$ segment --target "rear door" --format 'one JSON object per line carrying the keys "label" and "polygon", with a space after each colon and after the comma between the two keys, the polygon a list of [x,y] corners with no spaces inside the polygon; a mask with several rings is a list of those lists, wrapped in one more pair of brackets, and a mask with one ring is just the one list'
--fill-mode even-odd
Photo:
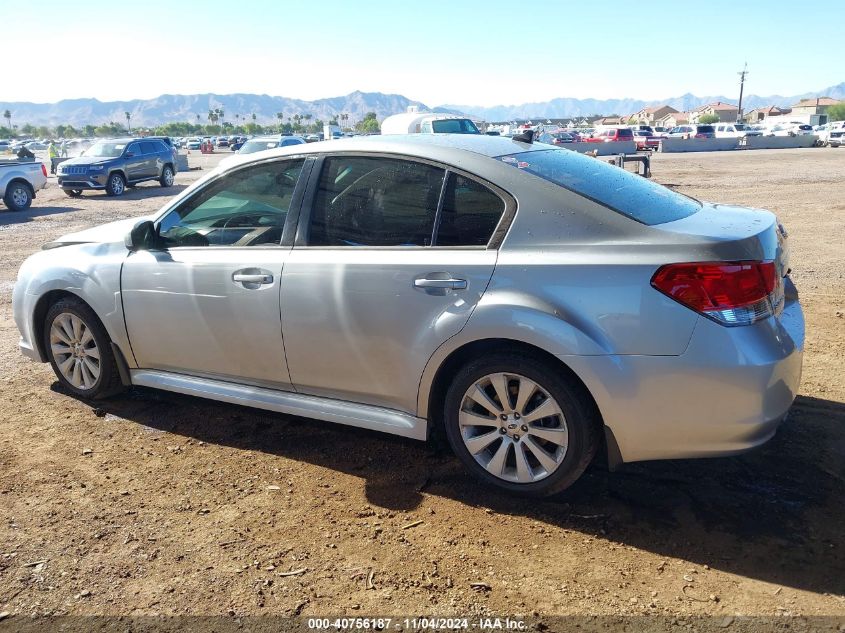
{"label": "rear door", "polygon": [[392,157],[344,155],[328,157],[312,178],[312,201],[305,205],[295,244],[285,264],[281,292],[282,324],[291,379],[297,391],[415,412],[419,381],[428,359],[441,344],[462,329],[487,286],[495,266],[497,226],[508,222],[515,206],[505,194],[473,178],[431,164]]}
{"label": "rear door", "polygon": [[141,142],[132,142],[127,147],[124,154],[126,176],[128,181],[136,181],[145,178],[149,171],[149,157],[144,155]]}

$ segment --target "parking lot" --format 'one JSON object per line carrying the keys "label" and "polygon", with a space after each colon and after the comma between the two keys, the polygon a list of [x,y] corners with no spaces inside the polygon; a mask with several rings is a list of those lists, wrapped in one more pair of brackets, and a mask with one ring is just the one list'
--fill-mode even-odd
{"label": "parking lot", "polygon": [[276,614],[280,615],[367,614],[552,614],[763,615],[845,615],[845,220],[845,149],[806,149],[653,155],[653,179],[699,199],[773,209],[790,234],[793,274],[808,320],[802,391],[786,424],[768,445],[744,456],[711,460],[629,464],[614,474],[596,467],[563,496],[553,501],[526,501],[494,494],[469,480],[449,451],[395,437],[145,389],[93,404],[62,393],[49,366],[33,364],[19,355],[10,294],[20,262],[52,238],[93,225],[152,212],[231,152],[189,156],[195,171],[178,174],[172,189],[144,183],[118,199],[90,191],[81,198],[67,198],[52,180],[26,213],[0,212],[0,611],[16,614]]}

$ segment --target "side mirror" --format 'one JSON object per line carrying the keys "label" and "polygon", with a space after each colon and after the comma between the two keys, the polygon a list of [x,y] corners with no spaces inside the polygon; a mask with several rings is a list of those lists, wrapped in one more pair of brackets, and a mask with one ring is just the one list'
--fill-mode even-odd
{"label": "side mirror", "polygon": [[128,151],[123,155],[127,158],[129,158],[134,156],[134,152]]}
{"label": "side mirror", "polygon": [[149,220],[142,220],[135,225],[125,237],[124,242],[127,249],[131,251],[148,250],[154,246],[156,242],[157,235],[154,223]]}

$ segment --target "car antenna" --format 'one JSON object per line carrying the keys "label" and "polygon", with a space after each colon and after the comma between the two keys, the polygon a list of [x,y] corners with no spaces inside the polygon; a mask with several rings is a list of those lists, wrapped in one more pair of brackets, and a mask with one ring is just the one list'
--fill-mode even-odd
{"label": "car antenna", "polygon": [[534,130],[528,129],[521,133],[512,137],[512,140],[525,143],[532,144],[535,134]]}

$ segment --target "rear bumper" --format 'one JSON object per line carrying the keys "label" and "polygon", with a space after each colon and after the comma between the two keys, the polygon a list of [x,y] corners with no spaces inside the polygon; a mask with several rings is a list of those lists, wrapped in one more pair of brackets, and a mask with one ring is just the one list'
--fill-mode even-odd
{"label": "rear bumper", "polygon": [[649,356],[561,357],[584,381],[596,400],[606,425],[613,431],[623,461],[723,456],[744,452],[764,443],[772,437],[790,409],[800,384],[804,343],[804,318],[798,299],[788,303],[781,315],[750,326],[727,328],[702,317],[697,323],[687,350],[680,356]]}

